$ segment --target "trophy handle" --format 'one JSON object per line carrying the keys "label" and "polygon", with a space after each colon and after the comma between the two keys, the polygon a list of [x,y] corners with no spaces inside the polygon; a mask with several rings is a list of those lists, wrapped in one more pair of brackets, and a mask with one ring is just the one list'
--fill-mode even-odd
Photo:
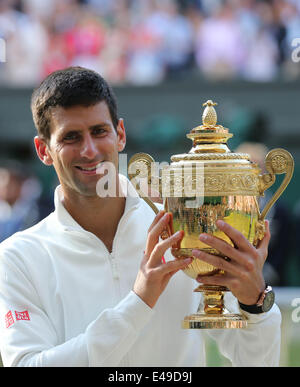
{"label": "trophy handle", "polygon": [[[143,153],[138,153],[133,155],[129,161],[128,166],[128,174],[130,181],[138,176],[142,178],[147,178],[147,185],[149,186],[152,182],[152,175],[151,166],[154,165],[155,161],[149,154]],[[152,200],[140,189],[140,185],[138,184],[139,187],[135,186],[136,189],[139,195],[152,209],[156,215],[159,211],[159,210]]]}
{"label": "trophy handle", "polygon": [[266,170],[269,172],[259,176],[260,184],[260,195],[263,196],[264,195],[264,191],[274,184],[277,174],[286,174],[281,184],[277,190],[261,212],[259,219],[262,222],[266,216],[268,212],[274,204],[284,191],[289,183],[292,177],[294,169],[294,160],[292,156],[289,152],[281,148],[277,148],[272,150],[266,155],[265,162]]}

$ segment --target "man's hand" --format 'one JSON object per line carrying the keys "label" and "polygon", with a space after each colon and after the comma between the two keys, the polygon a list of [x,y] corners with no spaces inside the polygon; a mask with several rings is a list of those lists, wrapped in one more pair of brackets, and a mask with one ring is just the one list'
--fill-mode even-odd
{"label": "man's hand", "polygon": [[178,271],[184,268],[191,263],[192,258],[183,259],[170,261],[166,263],[162,263],[162,258],[166,250],[182,240],[184,233],[183,231],[179,231],[170,237],[162,241],[158,240],[163,231],[167,229],[167,226],[170,220],[170,214],[160,211],[155,218],[148,231],[148,237],[143,259],[134,285],[133,290],[142,300],[152,308],[154,307],[159,297],[166,287],[171,277]]}
{"label": "man's hand", "polygon": [[265,283],[262,272],[262,269],[268,253],[268,246],[270,239],[270,234],[268,221],[265,221],[266,231],[264,238],[260,242],[256,248],[238,231],[223,221],[217,221],[218,228],[226,234],[231,240],[235,248],[219,238],[206,234],[200,234],[199,239],[206,244],[216,249],[225,256],[231,259],[227,261],[223,258],[206,253],[199,250],[193,250],[193,255],[198,258],[224,271],[225,275],[198,276],[197,281],[206,284],[226,286],[241,303],[248,305],[256,304],[260,295],[265,289]]}

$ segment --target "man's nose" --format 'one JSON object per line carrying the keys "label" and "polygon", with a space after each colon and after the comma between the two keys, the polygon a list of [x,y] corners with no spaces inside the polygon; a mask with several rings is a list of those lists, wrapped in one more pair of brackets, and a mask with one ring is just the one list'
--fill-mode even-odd
{"label": "man's nose", "polygon": [[95,157],[97,153],[97,148],[95,143],[94,140],[90,134],[89,134],[84,137],[82,148],[81,151],[81,156],[84,157],[91,159],[95,158]]}

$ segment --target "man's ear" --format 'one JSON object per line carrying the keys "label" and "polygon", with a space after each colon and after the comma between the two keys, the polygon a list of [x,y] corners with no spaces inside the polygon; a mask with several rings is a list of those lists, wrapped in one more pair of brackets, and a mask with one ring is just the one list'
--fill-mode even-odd
{"label": "man's ear", "polygon": [[124,122],[122,118],[120,118],[118,124],[117,128],[118,140],[118,151],[121,152],[124,150],[126,143],[126,133],[124,125]]}
{"label": "man's ear", "polygon": [[46,142],[41,137],[37,136],[35,136],[34,141],[35,148],[38,156],[43,163],[48,166],[52,165],[53,163],[53,161],[49,151],[49,148]]}

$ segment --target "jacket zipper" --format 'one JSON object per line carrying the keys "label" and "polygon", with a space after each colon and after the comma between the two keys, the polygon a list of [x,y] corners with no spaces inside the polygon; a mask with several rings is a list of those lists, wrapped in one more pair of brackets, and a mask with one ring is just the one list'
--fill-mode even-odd
{"label": "jacket zipper", "polygon": [[[115,250],[118,238],[118,235],[120,228],[121,223],[125,222],[128,216],[136,207],[135,205],[134,207],[130,208],[126,213],[121,219],[117,228],[117,229],[113,242],[112,246],[112,250],[113,251],[109,252],[109,256],[111,264],[112,272],[114,280],[115,279],[120,279],[120,275],[117,262],[116,263],[115,254]],[[121,296],[121,292],[119,287],[119,296]]]}

